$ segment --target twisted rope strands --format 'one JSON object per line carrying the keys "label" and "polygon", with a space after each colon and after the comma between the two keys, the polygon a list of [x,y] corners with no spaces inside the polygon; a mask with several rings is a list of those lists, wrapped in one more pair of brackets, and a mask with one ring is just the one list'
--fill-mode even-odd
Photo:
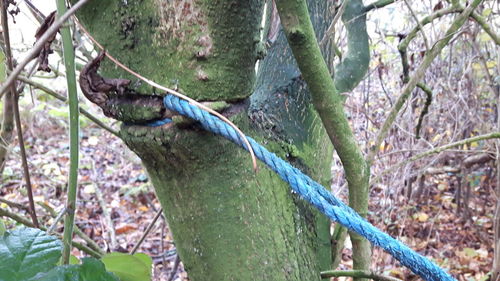
{"label": "twisted rope strands", "polygon": [[[250,137],[246,137],[255,153],[256,157],[265,163],[268,167],[274,171],[286,182],[291,186],[292,190],[299,194],[332,220],[363,236],[373,244],[382,248],[415,273],[429,281],[451,281],[456,280],[435,264],[392,237],[376,228],[339,199],[334,196],[322,186],[306,175],[260,145]],[[168,108],[200,122],[205,129],[214,133],[221,135],[248,150],[239,134],[231,127],[214,116],[172,95],[167,95],[164,99],[164,105]]]}

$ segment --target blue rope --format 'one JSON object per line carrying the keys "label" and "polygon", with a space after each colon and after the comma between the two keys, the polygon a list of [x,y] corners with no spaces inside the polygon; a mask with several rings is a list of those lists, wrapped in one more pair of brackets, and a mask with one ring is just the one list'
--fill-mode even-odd
{"label": "blue rope", "polygon": [[[250,137],[246,137],[258,159],[265,163],[270,169],[274,171],[286,182],[291,186],[292,190],[299,194],[332,220],[339,223],[351,231],[355,232],[364,237],[373,244],[382,248],[415,273],[425,280],[431,281],[456,280],[438,266],[397,240],[376,228],[339,199],[334,196],[322,186],[306,175],[260,145]],[[208,131],[221,135],[248,150],[241,137],[231,126],[211,114],[172,95],[165,95],[164,100],[165,107],[178,113],[196,120]],[[157,126],[170,122],[170,120],[161,120],[148,125]]]}
{"label": "blue rope", "polygon": [[164,119],[158,120],[148,123],[147,126],[154,127],[156,127],[164,125],[168,123],[171,123],[172,121],[172,119],[166,118]]}

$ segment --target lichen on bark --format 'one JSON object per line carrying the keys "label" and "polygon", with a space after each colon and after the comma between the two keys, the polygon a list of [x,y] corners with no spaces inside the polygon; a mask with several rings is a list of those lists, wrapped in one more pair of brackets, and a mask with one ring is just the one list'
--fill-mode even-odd
{"label": "lichen on bark", "polygon": [[[94,0],[84,7],[78,16],[96,39],[105,46],[108,52],[139,73],[161,84],[177,88],[191,97],[201,101],[210,100],[222,100],[231,101],[245,98],[250,95],[255,78],[254,66],[258,56],[258,50],[260,30],[260,22],[264,1],[258,0],[237,1],[185,0],[180,1],[134,0],[123,1],[105,0],[98,1]],[[103,74],[112,77],[133,78],[110,63],[104,63]],[[147,86],[141,86],[142,91],[148,91]]]}
{"label": "lichen on bark", "polygon": [[[176,245],[191,280],[320,280],[319,272],[329,265],[329,222],[298,196],[272,172],[261,166],[259,173],[254,173],[247,153],[228,141],[202,130],[196,123],[181,127],[170,124],[155,128],[136,125],[122,125],[121,136],[126,143],[142,160],[149,174],[174,236]],[[265,72],[259,77],[260,101],[277,101],[267,103],[268,110],[264,110],[265,104],[247,98],[254,91],[256,58],[261,53],[260,22],[264,1],[258,0],[179,1],[129,0],[126,5],[121,1],[93,1],[79,16],[97,39],[105,42],[109,52],[143,75],[160,83],[178,86],[180,90],[201,101],[223,100],[232,102],[230,118],[244,131],[322,183],[328,184],[332,148],[310,102],[306,87],[299,77],[289,77],[287,71],[265,80],[269,73]],[[275,116],[277,123],[283,123],[281,132],[261,130],[259,121],[248,115],[248,107],[264,118]],[[128,76],[110,64],[104,64],[103,76],[116,78]],[[276,48],[272,50],[280,61],[290,61],[291,52]],[[268,70],[274,73],[281,72],[280,65],[272,61]],[[193,18],[185,17],[184,12],[202,17],[202,24],[196,24]],[[297,75],[296,65],[292,62],[285,67]],[[115,26],[124,22],[127,32]],[[168,4],[179,4],[189,5],[183,9]],[[167,14],[182,21],[166,19]],[[118,35],[126,36],[122,44]],[[109,13],[115,15],[116,19],[109,18]],[[151,89],[141,87],[144,93]],[[314,6],[328,5],[323,2]],[[318,13],[327,9],[317,9]]]}

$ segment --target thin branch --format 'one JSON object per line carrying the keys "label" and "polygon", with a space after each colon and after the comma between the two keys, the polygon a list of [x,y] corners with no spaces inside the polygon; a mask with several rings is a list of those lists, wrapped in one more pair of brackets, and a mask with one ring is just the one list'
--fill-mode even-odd
{"label": "thin branch", "polygon": [[325,271],[321,272],[321,278],[342,277],[366,278],[368,278],[377,281],[403,281],[400,279],[388,276],[385,276],[381,274],[378,274],[368,270],[349,270],[341,271],[334,270],[330,271]]}
{"label": "thin branch", "polygon": [[[99,257],[99,258],[106,254],[106,253],[95,241],[82,231],[79,227],[75,225],[74,232],[76,235],[86,242],[87,246],[97,253],[98,253]],[[73,247],[75,242],[73,240]]]}
{"label": "thin branch", "polygon": [[416,139],[420,139],[420,133],[423,122],[423,120],[426,114],[428,114],[430,105],[431,105],[433,98],[433,94],[432,89],[422,82],[418,82],[417,85],[426,95],[426,100],[423,108],[419,117],[415,131],[416,131]]}
{"label": "thin branch", "polygon": [[24,68],[40,51],[44,45],[51,36],[58,31],[60,27],[64,24],[66,20],[85,4],[88,0],[80,0],[70,9],[56,21],[47,30],[40,38],[33,47],[26,55],[25,59],[18,64],[5,81],[0,88],[0,98],[3,94],[10,86],[15,81],[17,76],[21,73]]}
{"label": "thin branch", "polygon": [[[1,175],[6,164],[8,154],[10,151],[10,144],[13,139],[14,124],[13,103],[13,99],[14,93],[11,91],[7,91],[7,93],[3,99],[3,110],[2,121],[0,125],[0,173]],[[6,48],[4,45],[0,43],[2,50]],[[1,77],[0,79],[4,79],[6,77]]]}
{"label": "thin branch", "polygon": [[393,172],[397,169],[407,164],[423,158],[429,156],[433,154],[439,153],[452,148],[483,140],[491,139],[496,138],[500,138],[500,132],[492,133],[473,137],[462,140],[444,145],[427,151],[416,155],[400,163],[390,167],[381,173],[370,182],[371,185],[379,181],[383,175]]}
{"label": "thin branch", "polygon": [[149,233],[152,229],[158,219],[161,215],[163,210],[161,207],[160,210],[158,210],[153,219],[148,226],[144,232],[142,236],[131,251],[131,254],[137,253],[136,252]]}
{"label": "thin branch", "polygon": [[100,253],[95,251],[87,246],[78,242],[72,241],[72,246],[84,252],[97,259],[98,259],[102,258],[103,254]]}
{"label": "thin branch", "polygon": [[416,14],[412,8],[408,0],[404,0],[404,1],[416,23],[419,28],[421,34],[424,41],[425,46],[427,52],[430,48],[430,46],[426,35],[424,31],[423,27]]}
{"label": "thin branch", "polygon": [[42,227],[37,227],[29,220],[15,213],[9,211],[1,207],[0,208],[0,217],[8,217],[12,219],[17,222],[29,227],[35,228],[39,228],[43,230]]}
{"label": "thin branch", "polygon": [[[496,142],[496,170],[496,187],[494,191],[494,194],[496,198],[496,203],[495,212],[493,218],[494,238],[493,253],[492,276],[492,280],[498,281],[500,278],[500,142],[498,139]],[[496,96],[497,102],[497,130],[500,130],[500,107],[498,103],[500,96],[497,90]]]}
{"label": "thin branch", "polygon": [[475,12],[472,12],[471,16],[483,29],[493,40],[497,46],[500,45],[500,35],[499,35],[487,24],[486,20],[482,16]]}
{"label": "thin branch", "polygon": [[174,264],[174,265],[170,274],[170,275],[167,280],[170,281],[172,281],[174,278],[176,274],[178,266],[179,266],[180,262],[180,258],[178,254],[177,253],[176,258]]}
{"label": "thin branch", "polygon": [[372,163],[379,149],[380,145],[384,140],[403,106],[413,90],[424,75],[428,67],[430,66],[434,59],[448,43],[468,18],[471,13],[483,0],[474,0],[461,14],[456,17],[447,31],[443,39],[437,42],[425,55],[423,61],[413,76],[404,87],[400,96],[391,110],[387,118],[381,128],[375,140],[374,144],[371,148],[367,158],[368,163]]}
{"label": "thin branch", "polygon": [[395,2],[397,2],[397,0],[380,0],[373,3],[369,4],[365,6],[365,11],[366,13],[374,9],[378,9],[386,6],[391,4]]}
{"label": "thin branch", "polygon": [[32,14],[36,19],[39,23],[42,23],[44,21],[45,17],[45,15],[29,0],[25,0],[26,5]]}
{"label": "thin branch", "polygon": [[[164,244],[165,237],[166,223],[164,219],[162,221],[160,239],[161,239],[160,246],[160,251],[161,253],[165,253],[165,242]],[[162,263],[161,262],[163,271],[166,271],[166,267],[167,263],[165,255],[161,255]]]}
{"label": "thin branch", "polygon": [[[46,232],[47,228],[42,226],[38,227],[35,227],[33,223],[30,221],[16,214],[5,209],[0,207],[0,217],[6,217],[10,218],[19,223],[25,226],[33,228],[37,228]],[[72,240],[72,245],[82,251],[96,258],[101,258],[102,256],[101,254],[95,251],[87,246],[77,242],[73,241]],[[61,238],[61,234],[56,234],[57,238]]]}
{"label": "thin branch", "polygon": [[[43,85],[42,84],[29,79],[23,76],[18,76],[17,79],[18,80],[30,85],[37,89],[41,90],[47,94],[63,102],[67,102],[67,98],[59,94]],[[103,129],[118,137],[120,137],[119,133],[115,130],[110,127],[96,117],[86,110],[81,107],[79,107],[79,111],[80,111],[82,115],[86,116],[88,118],[97,125]]]}
{"label": "thin branch", "polygon": [[[344,0],[342,3],[335,16],[328,28],[319,44],[321,46],[322,46],[326,43],[327,39],[333,37],[333,34],[334,28],[336,24],[341,17],[344,12],[347,5],[347,3],[351,0]],[[332,36],[331,37],[328,35],[332,34]]]}
{"label": "thin branch", "polygon": [[[75,226],[74,231],[77,236],[78,236],[87,243],[87,245],[101,256],[103,256],[105,253],[94,240],[93,240],[88,236],[76,225]],[[38,202],[39,207],[40,206],[48,212],[53,218],[57,216],[58,215],[56,211],[50,206],[44,202]]]}
{"label": "thin branch", "polygon": [[52,233],[57,226],[57,225],[63,218],[66,213],[67,209],[64,207],[55,218],[53,223],[52,224],[47,230],[47,234],[48,234]]}
{"label": "thin branch", "polygon": [[398,50],[400,54],[403,72],[403,82],[406,83],[410,80],[410,66],[408,60],[407,50],[410,43],[417,35],[419,30],[420,30],[426,25],[433,22],[436,19],[449,14],[454,13],[462,12],[463,10],[456,6],[452,6],[447,8],[441,9],[425,17],[420,21],[418,23],[407,35],[398,45]]}
{"label": "thin branch", "polygon": [[[23,134],[22,131],[22,127],[19,110],[19,95],[16,89],[14,84],[9,85],[13,100],[14,121],[15,121],[18,140],[19,144],[22,163],[25,182],[29,201],[30,211],[30,215],[35,226],[38,227],[39,225],[36,213],[33,195],[33,191],[28,166]],[[11,51],[9,29],[8,24],[8,20],[7,9],[9,4],[7,0],[2,0],[2,18],[1,20],[2,24],[5,48],[5,52],[7,63],[7,67],[9,71],[13,69],[12,55]]]}
{"label": "thin branch", "polygon": [[10,201],[6,199],[0,197],[0,203],[3,203],[11,207],[16,208],[29,212],[29,207],[26,207],[25,205],[15,202]]}

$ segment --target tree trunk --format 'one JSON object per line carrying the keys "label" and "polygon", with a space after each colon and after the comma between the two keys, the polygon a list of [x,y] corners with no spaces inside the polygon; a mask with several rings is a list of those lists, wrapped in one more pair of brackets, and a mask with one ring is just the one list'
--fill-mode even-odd
{"label": "tree trunk", "polygon": [[[300,76],[283,34],[279,34],[267,57],[261,62],[259,76],[255,76],[255,61],[266,52],[265,39],[261,41],[261,19],[264,8],[262,0],[220,1],[200,0],[159,1],[155,0],[103,0],[90,2],[79,14],[80,20],[111,54],[139,73],[162,84],[173,87],[200,101],[229,101],[231,106],[224,111],[234,123],[269,149],[327,186],[329,182],[332,148],[311,103],[306,87]],[[253,171],[248,153],[220,137],[189,124],[182,126],[165,125],[157,128],[123,125],[121,132],[122,138],[131,149],[139,155],[149,174],[174,236],[176,246],[191,280],[320,280],[320,270],[328,269],[330,262],[329,222],[295,194],[272,172],[260,165],[257,174]],[[331,17],[327,1],[312,1],[310,9],[313,21],[318,24],[318,35],[322,35]],[[103,75],[110,77],[130,77],[108,62],[103,65]],[[140,85],[137,89],[143,92],[152,90]]]}

